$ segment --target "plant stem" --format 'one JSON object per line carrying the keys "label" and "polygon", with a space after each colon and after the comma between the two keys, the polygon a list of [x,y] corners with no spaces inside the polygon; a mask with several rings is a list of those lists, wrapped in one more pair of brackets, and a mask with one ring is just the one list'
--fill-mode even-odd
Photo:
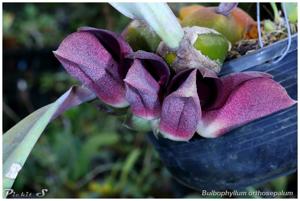
{"label": "plant stem", "polygon": [[119,3],[115,2],[110,4],[124,15],[131,18],[135,19],[144,20],[160,37],[169,47],[173,49],[177,49],[183,37],[183,31],[180,24],[172,11],[166,3]]}
{"label": "plant stem", "polygon": [[271,4],[270,2],[274,15],[274,21],[277,23],[281,22],[280,21],[280,17],[277,6],[276,7],[276,3],[272,2]]}

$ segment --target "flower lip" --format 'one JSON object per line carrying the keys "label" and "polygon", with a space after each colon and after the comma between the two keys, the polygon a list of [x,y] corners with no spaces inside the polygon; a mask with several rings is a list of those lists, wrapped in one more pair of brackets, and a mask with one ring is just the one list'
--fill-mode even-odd
{"label": "flower lip", "polygon": [[164,88],[166,88],[167,85],[169,81],[170,75],[170,70],[169,68],[163,59],[159,56],[155,54],[140,50],[136,51],[138,52],[131,53],[126,56],[126,59],[130,61],[131,60],[132,61],[135,59],[139,59],[145,68],[153,77],[158,83],[158,84]]}

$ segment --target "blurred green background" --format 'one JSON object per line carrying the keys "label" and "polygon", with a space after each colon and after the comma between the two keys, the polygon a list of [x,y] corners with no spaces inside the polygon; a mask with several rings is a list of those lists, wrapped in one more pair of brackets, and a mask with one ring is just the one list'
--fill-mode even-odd
{"label": "blurred green background", "polygon": [[[99,107],[99,102],[94,101],[68,111],[49,125],[35,147],[24,167],[21,171],[13,187],[16,192],[39,192],[43,189],[49,189],[45,197],[52,198],[125,197],[157,197],[176,198],[201,197],[200,193],[185,187],[175,181],[161,162],[157,154],[147,139],[145,134],[133,131],[125,127],[121,119],[104,111],[103,107]],[[121,32],[129,22],[128,18],[122,16],[108,4],[104,3],[10,3],[3,3],[3,10],[3,118],[4,133],[21,119],[40,107],[53,101],[71,86],[77,82],[68,75],[52,54],[64,37],[81,26],[90,26],[108,29],[117,32]],[[264,191],[294,191],[293,197],[297,197],[297,173],[286,177],[282,177],[266,184],[245,189],[245,191],[259,190]],[[239,6],[255,16],[255,4],[241,4]],[[272,18],[267,4],[262,4],[262,18]],[[170,4],[175,13],[184,4]]]}

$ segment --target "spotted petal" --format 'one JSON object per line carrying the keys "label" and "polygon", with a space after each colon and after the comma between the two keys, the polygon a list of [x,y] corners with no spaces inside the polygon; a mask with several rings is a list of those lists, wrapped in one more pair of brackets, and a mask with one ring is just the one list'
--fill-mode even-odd
{"label": "spotted petal", "polygon": [[79,80],[94,92],[103,102],[116,107],[124,107],[128,104],[125,98],[125,91],[122,79],[122,74],[120,69],[125,68],[123,58],[126,53],[131,51],[130,47],[113,33],[108,31],[90,28],[84,28],[76,32],[71,34],[63,40],[59,47],[54,53],[57,58],[63,65],[67,72]]}
{"label": "spotted petal", "polygon": [[252,79],[259,78],[272,78],[272,75],[271,75],[267,73],[255,71],[248,71],[246,72],[239,72],[230,74],[226,76],[220,78],[221,84],[217,85],[218,89],[217,99],[212,106],[208,108],[208,110],[215,109],[222,107],[233,90],[243,83]]}
{"label": "spotted petal", "polygon": [[160,114],[162,94],[161,94],[168,81],[170,74],[168,66],[165,63],[160,57],[152,53],[148,53],[143,51],[139,51],[130,55],[129,54],[127,58],[133,59],[133,63],[128,72],[125,79],[124,79],[126,87],[126,98],[130,105],[132,111],[136,116],[144,118],[149,120],[153,119],[158,118]]}
{"label": "spotted petal", "polygon": [[[295,104],[296,102],[290,98],[284,88],[279,84],[267,76],[263,76],[256,78],[247,80],[232,88],[230,93],[225,103],[220,108],[208,111],[203,111],[201,120],[198,126],[197,132],[202,136],[211,138],[220,136],[233,129],[249,122],[289,107]],[[239,80],[240,72],[227,79]]]}
{"label": "spotted petal", "polygon": [[192,138],[192,137],[196,131],[198,122],[201,116],[201,110],[200,103],[197,92],[197,70],[193,70],[189,75],[187,79],[179,86],[179,88],[166,97],[163,103],[159,128],[163,136],[170,139],[180,141],[187,141]]}

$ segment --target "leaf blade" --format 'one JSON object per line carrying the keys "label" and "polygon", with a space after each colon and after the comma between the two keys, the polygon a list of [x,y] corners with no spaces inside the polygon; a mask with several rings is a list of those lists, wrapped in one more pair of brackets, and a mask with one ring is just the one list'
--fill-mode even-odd
{"label": "leaf blade", "polygon": [[39,109],[28,116],[22,120],[12,128],[6,132],[3,136],[3,189],[9,189],[13,184],[19,172],[26,161],[31,151],[39,138],[41,134],[49,123],[59,115],[68,109],[95,98],[95,96],[92,92],[87,89],[83,87],[71,87],[68,91],[64,93],[61,97],[54,102]]}

